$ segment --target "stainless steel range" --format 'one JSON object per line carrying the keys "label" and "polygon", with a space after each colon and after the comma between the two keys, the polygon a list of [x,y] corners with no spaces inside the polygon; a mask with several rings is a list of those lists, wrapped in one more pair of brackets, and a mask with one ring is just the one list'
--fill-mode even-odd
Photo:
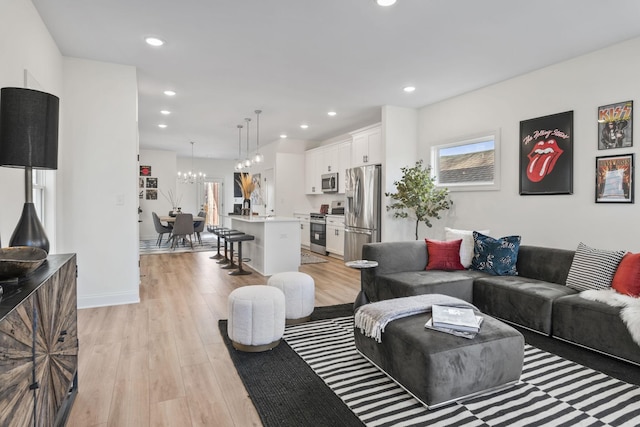
{"label": "stainless steel range", "polygon": [[327,255],[326,248],[326,215],[323,213],[310,213],[310,250],[323,255]]}
{"label": "stainless steel range", "polygon": [[342,215],[345,213],[343,201],[333,201],[331,204],[331,208],[330,213],[328,210],[328,205],[322,205],[323,213],[310,213],[310,250],[323,255],[327,255],[326,246],[326,216],[327,212],[334,215]]}

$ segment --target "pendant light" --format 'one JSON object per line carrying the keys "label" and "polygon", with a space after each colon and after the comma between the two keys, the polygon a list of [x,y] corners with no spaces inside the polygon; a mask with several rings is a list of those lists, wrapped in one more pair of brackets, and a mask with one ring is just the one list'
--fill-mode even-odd
{"label": "pendant light", "polygon": [[235,170],[238,171],[242,170],[242,169],[244,165],[242,161],[241,160],[241,133],[243,126],[239,124],[240,125],[237,125],[239,137],[238,138],[239,144],[238,142],[239,151],[238,158],[238,162],[235,167]]}
{"label": "pendant light", "polygon": [[262,111],[260,110],[255,110],[256,118],[256,124],[257,128],[256,135],[256,154],[253,159],[253,162],[257,164],[257,163],[261,163],[264,159],[263,155],[260,153],[259,148],[259,116]]}
{"label": "pendant light", "polygon": [[249,126],[251,119],[249,118],[245,118],[247,130],[246,135],[247,133],[246,153],[246,157],[243,164],[245,168],[249,168],[251,165],[251,161],[249,157]]}
{"label": "pendant light", "polygon": [[191,141],[191,169],[187,172],[183,173],[179,171],[178,174],[178,182],[183,183],[188,183],[192,184],[198,181],[202,181],[207,175],[201,172],[193,172],[194,168],[194,146],[195,142]]}

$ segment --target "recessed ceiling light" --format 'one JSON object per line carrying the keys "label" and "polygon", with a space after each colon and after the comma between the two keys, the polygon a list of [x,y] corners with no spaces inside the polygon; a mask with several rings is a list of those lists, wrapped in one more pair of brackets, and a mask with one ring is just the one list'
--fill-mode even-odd
{"label": "recessed ceiling light", "polygon": [[176,94],[176,92],[172,90],[165,90],[164,93],[165,95],[170,96],[175,96]]}
{"label": "recessed ceiling light", "polygon": [[164,45],[165,42],[162,40],[158,38],[154,37],[148,37],[144,39],[146,43],[152,46],[157,47]]}
{"label": "recessed ceiling light", "polygon": [[309,126],[306,124],[302,124],[301,123],[300,128],[305,129],[307,129]]}
{"label": "recessed ceiling light", "polygon": [[417,89],[413,86],[407,86],[403,88],[404,91],[408,93],[414,92]]}
{"label": "recessed ceiling light", "polygon": [[163,129],[167,127],[167,125],[165,124],[159,124],[158,127],[163,128]]}
{"label": "recessed ceiling light", "polygon": [[168,115],[172,113],[171,112],[167,110],[161,110],[160,113],[164,115]]}
{"label": "recessed ceiling light", "polygon": [[285,134],[281,134],[280,137],[282,139],[286,139],[287,137],[287,135]]}
{"label": "recessed ceiling light", "polygon": [[329,111],[327,114],[330,116],[336,116],[337,113],[334,111]]}
{"label": "recessed ceiling light", "polygon": [[396,3],[396,0],[376,0],[376,3],[380,6],[390,6]]}

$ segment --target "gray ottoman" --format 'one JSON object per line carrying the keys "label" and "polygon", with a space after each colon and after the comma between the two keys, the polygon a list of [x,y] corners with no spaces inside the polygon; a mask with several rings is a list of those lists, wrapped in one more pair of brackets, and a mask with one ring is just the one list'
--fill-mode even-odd
{"label": "gray ottoman", "polygon": [[378,343],[373,339],[365,336],[355,327],[355,345],[359,352],[431,409],[484,392],[513,384],[519,380],[522,371],[524,352],[524,338],[517,330],[496,319],[483,314],[484,320],[479,334],[471,340],[436,331],[426,329],[424,325],[430,317],[430,312],[396,320],[388,323],[382,336],[382,343]]}

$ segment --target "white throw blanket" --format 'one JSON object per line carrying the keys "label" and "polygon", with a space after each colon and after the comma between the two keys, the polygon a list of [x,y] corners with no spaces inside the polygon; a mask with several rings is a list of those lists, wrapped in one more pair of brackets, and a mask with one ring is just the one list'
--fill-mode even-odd
{"label": "white throw blanket", "polygon": [[636,343],[640,346],[640,299],[618,293],[613,289],[606,289],[604,290],[589,290],[581,292],[580,295],[584,299],[601,302],[614,307],[623,307],[620,313],[621,318],[625,324],[631,336]]}
{"label": "white throw blanket", "polygon": [[422,295],[390,299],[364,305],[358,308],[354,317],[354,321],[355,327],[359,328],[364,335],[372,338],[380,343],[382,339],[382,333],[389,322],[400,318],[431,311],[432,304],[438,304],[463,307],[468,307],[478,310],[475,306],[463,300],[445,295],[435,294]]}

